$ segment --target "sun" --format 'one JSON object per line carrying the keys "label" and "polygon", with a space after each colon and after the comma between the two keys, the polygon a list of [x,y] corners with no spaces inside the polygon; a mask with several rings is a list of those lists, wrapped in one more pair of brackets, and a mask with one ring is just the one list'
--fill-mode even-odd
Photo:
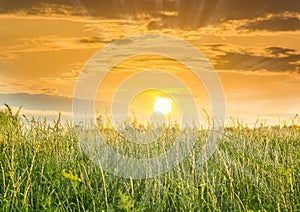
{"label": "sun", "polygon": [[164,98],[161,97],[157,98],[154,104],[154,111],[162,113],[163,115],[167,115],[171,112],[172,108],[172,101],[168,98]]}

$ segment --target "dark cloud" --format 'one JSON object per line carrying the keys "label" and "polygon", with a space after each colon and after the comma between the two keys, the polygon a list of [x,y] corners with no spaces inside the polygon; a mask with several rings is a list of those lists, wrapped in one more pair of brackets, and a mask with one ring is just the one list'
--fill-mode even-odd
{"label": "dark cloud", "polygon": [[[80,7],[85,9],[90,16],[115,17],[123,17],[128,15],[139,18],[143,15],[149,19],[148,29],[175,28],[184,28],[189,29],[198,28],[210,24],[216,24],[228,20],[251,19],[263,16],[267,14],[277,14],[285,12],[300,12],[300,3],[296,0],[274,0],[270,1],[252,0],[243,1],[239,0],[152,0],[81,0],[0,0],[1,9],[0,10],[3,13],[29,9],[41,5],[45,4],[66,5]],[[296,27],[297,19],[289,19],[293,23],[286,24],[287,20],[274,19],[267,22],[272,24],[284,30],[284,24],[287,29]],[[263,28],[267,23],[265,21],[249,27]],[[175,12],[177,15],[170,15],[170,12]],[[162,13],[163,10],[167,13]],[[293,25],[289,27],[286,25]]]}
{"label": "dark cloud", "polygon": [[297,52],[293,49],[288,48],[276,47],[268,47],[270,48],[266,48],[266,49],[269,53],[277,56],[280,55],[290,55],[295,52]]}
{"label": "dark cloud", "polygon": [[96,36],[92,36],[88,37],[89,36],[82,38],[78,41],[81,43],[86,44],[98,44],[109,43],[114,42],[115,45],[124,45],[134,42],[130,39],[129,39],[115,40],[117,39],[105,40],[104,38]]}
{"label": "dark cloud", "polygon": [[101,37],[94,36],[92,37],[87,37],[80,39],[80,42],[83,43],[88,44],[103,43],[103,39],[99,38]]}
{"label": "dark cloud", "polygon": [[87,14],[84,7],[80,4],[76,3],[76,1],[70,0],[48,0],[50,1],[42,0],[0,0],[0,13],[16,13],[21,11],[23,13],[30,15],[50,15],[54,14],[59,15],[86,16]]}
{"label": "dark cloud", "polygon": [[300,20],[296,17],[273,17],[271,18],[266,20],[254,21],[242,26],[237,29],[239,30],[259,30],[278,31],[291,31],[300,30]]}
{"label": "dark cloud", "polygon": [[125,45],[133,43],[133,40],[128,38],[127,39],[117,40],[113,43],[116,45]]}
{"label": "dark cloud", "polygon": [[239,0],[160,0],[114,0],[110,1],[104,0],[86,0],[81,3],[95,14],[101,15],[102,14],[127,14],[136,15],[142,13],[157,14],[161,14],[161,11],[169,11],[178,12],[178,16],[171,16],[171,18],[167,15],[160,15],[167,23],[174,22],[175,19],[180,24],[184,24],[197,26],[209,22],[219,21],[220,19],[231,20],[255,18],[269,13],[294,12],[300,12],[300,3],[296,0],[274,0],[270,1],[252,0],[243,1]]}
{"label": "dark cloud", "polygon": [[[227,52],[223,55],[217,56],[214,61],[216,69],[225,70],[237,70],[256,71],[263,70],[275,72],[300,72],[300,64],[298,63],[300,60],[300,54],[296,54],[295,50],[277,47],[270,47],[265,50],[272,55],[268,56],[255,55],[244,52],[236,53],[238,52]],[[278,57],[273,57],[277,55]],[[294,54],[290,54],[293,52]],[[279,53],[281,56],[279,57]]]}
{"label": "dark cloud", "polygon": [[216,43],[214,44],[210,44],[204,45],[204,46],[209,48],[214,51],[220,51],[220,47],[221,48],[225,46],[227,45],[225,44],[220,43]]}
{"label": "dark cloud", "polygon": [[57,89],[55,88],[43,88],[41,89],[42,93],[51,94],[56,94],[57,93]]}

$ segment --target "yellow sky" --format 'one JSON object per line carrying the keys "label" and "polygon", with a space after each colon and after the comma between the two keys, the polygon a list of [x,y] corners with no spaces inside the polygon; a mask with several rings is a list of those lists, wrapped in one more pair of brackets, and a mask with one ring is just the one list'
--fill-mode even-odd
{"label": "yellow sky", "polygon": [[[189,42],[200,50],[213,64],[219,76],[223,86],[226,100],[226,115],[239,117],[247,122],[252,122],[258,117],[265,117],[275,123],[279,117],[287,118],[299,113],[300,101],[300,28],[291,27],[300,16],[300,11],[279,11],[275,10],[267,13],[262,12],[253,17],[228,18],[221,21],[209,22],[216,15],[205,12],[212,17],[206,20],[208,24],[201,25],[197,22],[183,22],[179,12],[159,10],[156,16],[146,10],[136,14],[121,14],[117,17],[106,15],[101,16],[90,13],[80,14],[67,12],[70,8],[58,12],[48,5],[46,6],[35,6],[35,10],[28,6],[15,11],[8,10],[0,13],[0,84],[1,104],[8,103],[15,104],[20,103],[10,99],[12,94],[25,93],[37,98],[34,94],[43,94],[57,97],[72,98],[77,79],[84,66],[93,55],[110,42],[129,36],[145,33],[159,33],[178,37]],[[193,93],[200,108],[210,111],[209,99],[201,82],[197,81],[188,69],[180,64],[164,58],[145,56],[128,59],[118,65],[105,79],[102,86],[97,95],[99,110],[103,112],[110,102],[118,86],[131,74],[137,70],[156,69],[165,71],[174,74],[173,70],[180,70],[175,75],[188,85]],[[32,102],[24,102],[24,109],[56,111],[55,101],[49,104],[49,108],[40,109],[36,99],[34,106]],[[148,107],[153,98],[147,102],[147,94],[141,100]],[[291,28],[284,27],[283,20],[290,20]],[[191,20],[198,20],[196,12],[193,17],[187,16]],[[180,88],[174,88],[175,93],[181,92]],[[89,4],[82,10],[89,11]],[[101,105],[102,101],[108,103]],[[169,1],[175,3],[181,1]]]}

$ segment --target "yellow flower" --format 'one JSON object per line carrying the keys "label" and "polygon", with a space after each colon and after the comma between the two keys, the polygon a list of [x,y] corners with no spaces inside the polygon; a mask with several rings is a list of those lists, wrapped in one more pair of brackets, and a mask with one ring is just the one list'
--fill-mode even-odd
{"label": "yellow flower", "polygon": [[78,176],[74,175],[71,173],[64,172],[66,171],[64,169],[62,172],[63,177],[64,177],[71,180],[75,181],[82,182],[82,181]]}

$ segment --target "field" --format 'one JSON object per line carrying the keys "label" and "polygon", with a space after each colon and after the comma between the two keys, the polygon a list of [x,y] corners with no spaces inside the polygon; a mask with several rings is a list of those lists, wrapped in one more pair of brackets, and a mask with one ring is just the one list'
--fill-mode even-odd
{"label": "field", "polygon": [[[42,210],[53,211],[175,211],[229,211],[233,210],[252,211],[300,211],[300,122],[297,116],[281,126],[265,126],[261,124],[253,128],[242,126],[237,122],[231,127],[226,128],[218,149],[208,162],[199,166],[195,165],[195,156],[200,147],[195,147],[188,157],[177,167],[166,174],[147,179],[127,179],[112,175],[95,165],[82,151],[74,130],[70,125],[61,123],[59,118],[51,124],[42,120],[28,119],[20,114],[12,112],[9,107],[0,111],[0,211],[38,211]],[[110,136],[109,132],[114,133],[108,126],[102,126],[102,130],[107,131],[106,136]],[[202,129],[199,133],[199,142],[208,133]],[[166,134],[163,141],[166,145],[173,142]],[[134,147],[124,145],[127,152],[135,151]]]}

